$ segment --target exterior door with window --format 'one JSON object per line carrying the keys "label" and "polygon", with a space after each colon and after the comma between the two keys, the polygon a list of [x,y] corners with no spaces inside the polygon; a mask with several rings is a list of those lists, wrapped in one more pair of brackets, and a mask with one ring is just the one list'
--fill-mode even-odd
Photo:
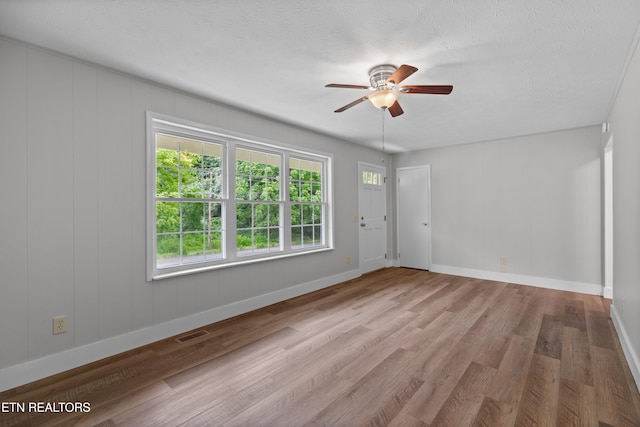
{"label": "exterior door with window", "polygon": [[386,267],[386,233],[386,186],[385,182],[386,168],[374,165],[359,162],[359,202],[358,206],[359,214],[358,220],[359,228],[359,255],[360,270],[362,274]]}

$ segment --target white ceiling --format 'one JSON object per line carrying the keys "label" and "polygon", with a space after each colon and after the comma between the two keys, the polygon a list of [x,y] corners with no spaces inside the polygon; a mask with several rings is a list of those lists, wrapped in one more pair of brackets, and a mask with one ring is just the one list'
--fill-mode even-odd
{"label": "white ceiling", "polygon": [[388,151],[405,151],[599,124],[606,119],[640,22],[640,0],[397,0],[393,2],[378,0],[264,0],[260,1],[182,0],[0,0],[0,34],[133,74],[264,115],[372,147],[381,148],[382,114],[367,101],[340,114],[332,111],[364,95],[359,90],[324,88],[327,83],[368,84],[368,70],[379,63],[410,64],[420,69],[402,83],[407,84],[450,84],[454,86],[451,96],[402,94],[399,101],[406,113],[395,118],[384,116],[385,144]]}

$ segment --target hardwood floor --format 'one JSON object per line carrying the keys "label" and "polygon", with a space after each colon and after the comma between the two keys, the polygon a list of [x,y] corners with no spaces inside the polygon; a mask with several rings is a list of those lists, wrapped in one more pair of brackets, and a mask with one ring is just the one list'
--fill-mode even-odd
{"label": "hardwood floor", "polygon": [[0,402],[90,402],[90,413],[0,413],[1,425],[201,426],[468,426],[640,426],[640,398],[609,317],[609,300],[587,295],[391,267],[329,288],[182,334],[184,343],[172,338],[1,393]]}

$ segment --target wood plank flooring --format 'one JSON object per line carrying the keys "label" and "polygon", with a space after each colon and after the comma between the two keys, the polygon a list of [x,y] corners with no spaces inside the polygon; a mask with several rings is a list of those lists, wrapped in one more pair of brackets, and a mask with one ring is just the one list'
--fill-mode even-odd
{"label": "wood plank flooring", "polygon": [[609,317],[609,300],[587,295],[390,267],[329,288],[198,329],[206,332],[182,343],[172,338],[1,393],[0,402],[90,402],[89,413],[0,413],[0,425],[200,426],[640,426],[640,398]]}

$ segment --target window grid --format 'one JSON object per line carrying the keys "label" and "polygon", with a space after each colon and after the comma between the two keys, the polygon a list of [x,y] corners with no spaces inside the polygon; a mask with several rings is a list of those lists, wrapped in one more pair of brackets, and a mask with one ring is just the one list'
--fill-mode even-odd
{"label": "window grid", "polygon": [[236,223],[237,233],[236,242],[237,256],[242,257],[283,251],[281,244],[282,238],[281,217],[282,203],[268,203],[273,201],[280,202],[281,198],[280,170],[283,156],[277,153],[238,146],[235,149],[235,167]]}
{"label": "window grid", "polygon": [[329,205],[326,195],[330,157],[308,153],[300,157],[297,150],[227,134],[215,129],[162,118],[154,113],[148,113],[149,133],[149,158],[150,171],[148,196],[152,209],[149,214],[149,256],[148,281],[243,262],[249,262],[331,248],[327,218]]}
{"label": "window grid", "polygon": [[324,207],[322,193],[322,164],[317,162],[291,156],[289,163],[289,197],[291,204],[291,247],[297,249],[324,245]]}
{"label": "window grid", "polygon": [[155,201],[156,231],[156,267],[163,268],[222,259],[223,255],[221,242],[223,238],[222,215],[224,200],[220,199],[222,184],[222,146],[166,133],[157,133],[155,139],[156,172]]}

